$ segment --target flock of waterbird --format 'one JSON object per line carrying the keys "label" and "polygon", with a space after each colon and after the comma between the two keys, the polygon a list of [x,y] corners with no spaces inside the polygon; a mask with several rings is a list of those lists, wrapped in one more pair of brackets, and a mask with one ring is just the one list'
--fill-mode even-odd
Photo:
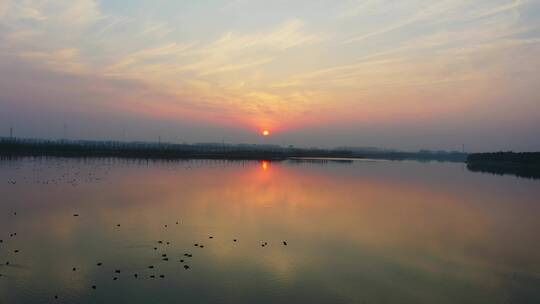
{"label": "flock of waterbird", "polygon": [[[15,166],[11,167],[15,172],[23,170],[23,166],[30,166],[27,171],[32,174],[28,176],[25,175],[11,178],[6,181],[10,185],[30,184],[51,185],[68,185],[76,187],[84,183],[93,183],[103,181],[109,173],[110,167],[104,164],[74,163],[67,163],[60,161],[52,162],[50,161],[44,166],[40,159],[25,159],[24,163],[19,161]],[[86,166],[88,170],[83,170]],[[60,174],[57,172],[63,172]]]}
{"label": "flock of waterbird", "polygon": [[[231,163],[231,161],[221,160],[170,160],[166,161],[152,160],[130,159],[104,158],[102,162],[89,161],[86,159],[78,160],[74,159],[54,158],[40,157],[30,158],[24,158],[24,162],[19,161],[22,158],[17,158],[15,162],[9,158],[7,160],[13,170],[18,171],[24,167],[30,165],[31,176],[21,176],[18,178],[14,177],[7,180],[7,184],[11,185],[26,184],[57,185],[67,184],[71,186],[76,187],[84,183],[91,183],[103,181],[107,178],[110,173],[111,167],[118,168],[122,166],[130,167],[134,164],[143,165],[151,165],[160,164],[171,170],[193,170],[192,163],[201,163],[208,167],[215,166],[224,166]],[[64,173],[55,176],[52,171]],[[2,161],[0,158],[0,170]],[[178,164],[183,164],[183,166],[178,166]],[[46,160],[44,165],[43,159]],[[172,164],[172,166],[167,165]]]}
{"label": "flock of waterbird", "polygon": [[[102,261],[95,261],[94,265],[85,265],[86,268],[91,266],[109,273],[112,280],[116,281],[122,278],[143,279],[165,279],[165,275],[161,270],[166,269],[157,264],[151,264],[144,266],[145,270],[133,271],[125,271],[118,267],[111,265],[107,265]],[[33,179],[23,176],[21,180],[25,182],[33,182],[38,184],[47,185],[52,184],[57,185],[63,182],[75,187],[83,182],[97,182],[103,180],[103,177],[93,172],[85,173],[78,171],[76,165],[71,165],[68,169],[76,171],[70,173],[64,173],[57,177],[49,178],[35,178]],[[0,267],[0,279],[5,279],[10,277],[9,273],[17,268],[9,268],[15,265],[18,257],[24,253],[19,249],[15,248],[16,244],[15,240],[19,237],[16,232],[12,232],[8,236],[4,237],[0,234],[0,265],[7,271],[3,273]],[[187,270],[191,269],[190,262],[194,254],[187,250],[182,253],[177,253],[171,254],[168,249],[172,242],[161,240],[154,240],[151,249],[156,254],[156,260],[164,262],[175,262],[180,264],[183,269]],[[45,168],[32,168],[33,171],[42,173],[48,169],[62,169],[60,161],[56,165],[52,164]],[[193,247],[201,249],[205,248],[205,244],[202,242],[193,243]],[[81,266],[67,265],[73,273],[79,271]],[[108,167],[101,168],[95,167],[92,169],[100,169],[103,176],[108,174]],[[98,283],[94,283],[87,287],[95,291],[99,289]],[[17,185],[17,179],[11,179],[6,182],[11,185]],[[268,241],[261,241],[259,246],[264,247],[270,246]],[[57,300],[61,298],[61,293],[55,293],[52,299]],[[79,218],[83,216],[79,213],[74,213],[72,217]],[[216,238],[212,235],[209,235],[207,241],[210,242]],[[233,243],[239,243],[238,238],[233,238],[229,241]],[[282,241],[281,246],[288,246],[287,241]],[[14,217],[20,216],[16,211],[11,214]],[[181,221],[176,221],[173,225],[181,225]],[[116,229],[121,229],[121,224],[116,224]],[[163,228],[169,228],[169,224],[164,224]],[[22,169],[17,166],[17,170]]]}
{"label": "flock of waterbird", "polygon": [[[164,262],[172,261],[173,259],[180,263],[185,270],[189,270],[191,267],[189,264],[189,260],[193,257],[193,253],[187,251],[175,259],[167,253],[167,247],[171,245],[171,241],[156,240],[158,241],[154,241],[155,246],[151,248],[157,254],[159,259]],[[145,278],[152,279],[165,279],[165,274],[158,272],[159,266],[152,264],[150,264],[145,267],[151,272],[132,271],[126,275],[135,279],[141,279]],[[8,267],[14,263],[9,258],[16,260],[16,255],[20,254],[20,250],[15,248],[10,248],[10,244],[9,240],[0,239],[0,245],[4,252],[12,252],[13,254],[6,257],[8,260],[3,261],[2,266]],[[119,280],[121,274],[127,273],[118,267],[113,267],[114,272],[110,273],[113,281]],[[95,267],[104,269],[105,263],[101,261],[95,261]],[[206,247],[203,243],[194,243],[193,246],[201,249]],[[261,247],[266,247],[270,245],[267,241],[262,241],[260,244]],[[98,290],[98,284],[93,284],[88,287],[93,290]],[[13,239],[17,237],[17,232],[9,234],[9,239]],[[74,272],[78,271],[80,267],[74,266],[70,269]],[[60,297],[60,294],[54,294],[53,298],[57,301]],[[207,240],[213,240],[215,236],[209,235]],[[238,242],[237,237],[230,240],[234,243]],[[287,241],[282,241],[283,247],[288,245]],[[72,217],[80,217],[80,214],[76,213]],[[6,277],[4,274],[0,273],[0,278]],[[180,225],[180,221],[176,221],[175,225]],[[122,224],[117,224],[116,227],[120,228]],[[17,212],[13,212],[13,216],[17,216]],[[168,229],[168,223],[163,226]]]}

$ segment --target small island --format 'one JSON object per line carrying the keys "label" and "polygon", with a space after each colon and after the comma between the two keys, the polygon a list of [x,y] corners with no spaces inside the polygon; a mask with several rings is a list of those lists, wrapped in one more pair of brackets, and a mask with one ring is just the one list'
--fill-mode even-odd
{"label": "small island", "polygon": [[540,179],[540,152],[496,152],[494,153],[477,153],[469,154],[467,158],[467,168],[472,171],[477,172],[483,172],[501,175],[509,174],[527,178]]}

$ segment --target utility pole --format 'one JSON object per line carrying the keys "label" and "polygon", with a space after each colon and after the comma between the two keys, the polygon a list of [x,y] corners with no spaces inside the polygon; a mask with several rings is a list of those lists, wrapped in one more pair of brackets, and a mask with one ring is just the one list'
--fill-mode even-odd
{"label": "utility pole", "polygon": [[67,140],[67,126],[64,122],[63,127],[63,139],[66,140]]}
{"label": "utility pole", "polygon": [[10,138],[12,141],[13,137],[13,127],[10,127]]}

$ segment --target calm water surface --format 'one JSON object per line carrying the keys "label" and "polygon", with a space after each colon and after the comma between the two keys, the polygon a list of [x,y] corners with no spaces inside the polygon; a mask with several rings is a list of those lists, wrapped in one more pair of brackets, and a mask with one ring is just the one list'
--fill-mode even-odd
{"label": "calm water surface", "polygon": [[0,160],[0,303],[476,303],[540,303],[540,181],[470,172],[461,164],[439,163],[354,161],[350,163],[328,162],[233,162],[217,161],[155,162],[109,159],[26,159]]}

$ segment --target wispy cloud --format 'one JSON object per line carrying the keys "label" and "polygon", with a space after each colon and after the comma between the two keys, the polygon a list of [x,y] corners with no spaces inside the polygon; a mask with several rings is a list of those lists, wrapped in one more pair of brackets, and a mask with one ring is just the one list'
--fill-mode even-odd
{"label": "wispy cloud", "polygon": [[291,20],[269,31],[260,32],[251,34],[239,34],[232,32],[227,33],[214,43],[209,46],[209,49],[214,51],[225,52],[242,51],[246,49],[255,48],[269,48],[273,49],[284,50],[295,47],[321,42],[324,38],[314,34],[309,34],[302,31],[303,22],[296,20]]}
{"label": "wispy cloud", "polygon": [[91,69],[84,61],[81,57],[78,49],[74,48],[68,49],[63,49],[52,52],[24,52],[19,55],[21,58],[34,61],[37,61],[49,68],[56,71],[69,73],[76,74],[82,74],[89,73]]}
{"label": "wispy cloud", "polygon": [[384,22],[389,21],[389,25],[384,26],[368,32],[348,38],[343,43],[348,43],[359,42],[365,39],[382,35],[419,23],[428,23],[423,26],[430,26],[436,29],[438,25],[443,23],[450,24],[458,22],[472,21],[492,16],[510,11],[514,11],[526,3],[526,0],[518,0],[506,1],[499,3],[501,1],[495,1],[490,5],[484,5],[489,2],[476,2],[445,0],[440,1],[403,1],[398,5],[388,5],[388,1],[370,1],[362,2],[358,8],[349,10],[346,16],[350,17],[370,13],[370,7],[376,7],[381,9],[374,10],[372,17],[382,17]]}

